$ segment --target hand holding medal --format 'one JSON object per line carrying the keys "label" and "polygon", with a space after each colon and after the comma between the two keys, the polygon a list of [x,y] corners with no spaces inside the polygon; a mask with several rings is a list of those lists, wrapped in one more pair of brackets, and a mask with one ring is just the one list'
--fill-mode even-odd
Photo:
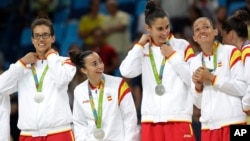
{"label": "hand holding medal", "polygon": [[150,60],[154,75],[155,79],[156,79],[157,85],[155,88],[155,90],[156,94],[160,96],[164,94],[165,93],[165,89],[163,85],[162,84],[162,78],[163,72],[165,65],[166,60],[164,56],[163,58],[159,74],[158,73],[156,67],[155,61],[154,60],[153,53],[151,47],[149,47],[149,54]]}

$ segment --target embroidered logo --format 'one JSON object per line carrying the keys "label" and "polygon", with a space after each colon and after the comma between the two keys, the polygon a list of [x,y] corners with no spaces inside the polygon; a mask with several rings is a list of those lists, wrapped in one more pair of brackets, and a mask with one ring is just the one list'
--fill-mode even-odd
{"label": "embroidered logo", "polygon": [[89,103],[91,101],[89,100],[83,100],[83,103]]}
{"label": "embroidered logo", "polygon": [[110,95],[107,96],[108,101],[112,101],[112,96]]}
{"label": "embroidered logo", "polygon": [[222,62],[220,61],[218,61],[218,67],[222,67]]}
{"label": "embroidered logo", "polygon": [[184,136],[182,137],[187,138],[191,138],[193,136],[189,134],[184,134]]}

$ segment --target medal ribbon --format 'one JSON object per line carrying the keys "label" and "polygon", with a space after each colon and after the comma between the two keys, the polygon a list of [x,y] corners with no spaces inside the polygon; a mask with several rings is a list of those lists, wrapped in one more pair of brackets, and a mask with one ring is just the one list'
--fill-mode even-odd
{"label": "medal ribbon", "polygon": [[101,128],[102,120],[102,109],[103,99],[104,91],[104,87],[105,81],[103,76],[100,86],[100,90],[98,104],[98,112],[97,114],[97,110],[96,110],[92,94],[90,86],[90,83],[88,86],[89,96],[91,107],[95,120],[96,126],[97,128]]}
{"label": "medal ribbon", "polygon": [[[211,72],[214,71],[217,67],[217,51],[219,44],[219,42],[214,42],[213,47],[213,64],[214,68],[213,69],[209,69],[209,68],[207,69]],[[205,66],[206,66],[204,59],[204,55],[202,53],[202,65]]]}
{"label": "medal ribbon", "polygon": [[165,65],[166,60],[165,57],[163,59],[161,64],[160,73],[158,74],[156,67],[155,61],[153,55],[151,47],[149,47],[149,54],[151,65],[153,70],[154,76],[158,85],[162,83],[162,78],[163,72]]}
{"label": "medal ribbon", "polygon": [[43,71],[39,82],[38,79],[35,67],[33,66],[35,65],[31,65],[31,68],[32,72],[36,87],[37,91],[37,92],[41,92],[42,91],[43,81],[46,74],[48,70],[48,63]]}

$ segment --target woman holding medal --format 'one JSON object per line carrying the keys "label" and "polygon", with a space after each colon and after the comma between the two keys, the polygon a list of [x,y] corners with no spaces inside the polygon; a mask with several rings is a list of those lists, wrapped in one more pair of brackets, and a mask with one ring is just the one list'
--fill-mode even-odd
{"label": "woman holding medal", "polygon": [[75,73],[76,68],[70,62],[69,58],[59,56],[56,51],[52,48],[52,44],[55,40],[53,25],[46,15],[40,15],[31,23],[32,35],[31,39],[35,48],[35,52],[29,52],[15,63],[10,65],[9,69],[2,74],[0,78],[0,95],[8,95],[18,91],[18,104],[19,112],[18,127],[21,131],[19,139],[21,141],[53,141],[57,140],[64,141],[74,141],[71,125],[72,123],[72,114],[70,109],[69,100],[67,92],[68,85]]}
{"label": "woman holding medal", "polygon": [[191,77],[188,63],[194,55],[192,48],[186,40],[174,38],[174,37],[170,32],[170,21],[168,15],[161,9],[156,1],[148,1],[146,5],[145,18],[146,28],[149,34],[143,34],[139,40],[128,53],[126,57],[122,62],[120,66],[120,70],[123,77],[132,78],[142,74],[142,86],[143,92],[141,110],[141,141],[195,141],[195,137],[191,126],[193,109],[193,99],[190,93],[191,81]]}
{"label": "woman holding medal", "polygon": [[72,61],[81,72],[86,75],[88,79],[77,86],[74,91],[73,117],[73,121],[74,133],[76,141],[96,141],[100,140],[105,141],[139,141],[139,131],[137,127],[137,118],[136,111],[132,95],[128,86],[128,85],[122,78],[109,75],[103,73],[104,69],[104,65],[99,55],[95,52],[88,50],[84,52],[70,52],[70,57]]}
{"label": "woman holding medal", "polygon": [[229,45],[222,44],[214,40],[217,35],[218,35],[218,31],[215,27],[212,21],[206,17],[201,17],[196,20],[193,24],[193,33],[194,31],[193,39],[201,46],[202,52],[197,55],[190,63],[190,67],[193,73],[192,78],[192,85],[191,90],[194,95],[194,102],[196,106],[201,110],[201,115],[200,120],[202,128],[201,133],[201,141],[230,141],[230,130],[229,126],[235,124],[246,124],[246,114],[242,110],[242,106],[241,99],[245,94],[246,84],[244,80],[243,69],[243,64],[241,60],[241,52],[236,47]]}

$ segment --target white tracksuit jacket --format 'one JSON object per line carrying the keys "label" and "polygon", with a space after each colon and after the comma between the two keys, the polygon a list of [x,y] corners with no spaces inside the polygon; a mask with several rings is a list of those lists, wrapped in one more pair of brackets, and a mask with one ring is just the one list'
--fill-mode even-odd
{"label": "white tracksuit jacket", "polygon": [[[169,40],[170,44],[176,52],[170,57],[166,60],[165,67],[163,72],[162,83],[165,88],[165,92],[163,96],[158,96],[155,92],[155,87],[157,83],[155,79],[149,56],[149,44],[146,44],[143,48],[140,44],[135,44],[126,57],[122,62],[120,66],[120,71],[123,77],[132,78],[142,74],[142,81],[143,93],[141,109],[141,122],[152,122],[156,123],[161,122],[175,121],[179,122],[181,121],[188,122],[192,122],[193,105],[193,101],[192,96],[190,92],[191,82],[191,78],[189,66],[187,62],[194,56],[194,52],[188,42],[182,39],[177,39],[172,36]],[[151,47],[152,49],[154,59],[156,64],[156,68],[159,74],[160,67],[164,57],[161,52],[160,47],[153,44]]]}
{"label": "white tracksuit jacket", "polygon": [[0,96],[0,141],[9,141],[10,139],[10,96],[8,95],[4,96]]}
{"label": "white tracksuit jacket", "polygon": [[35,83],[30,66],[31,65],[24,66],[19,60],[15,64],[11,64],[9,69],[2,74],[0,78],[0,95],[8,95],[18,91],[18,104],[19,112],[18,127],[21,131],[22,136],[23,135],[44,136],[53,132],[58,132],[71,129],[72,115],[69,104],[68,93],[67,95],[68,84],[72,79],[75,73],[75,67],[68,63],[68,58],[59,56],[55,54],[50,54],[47,58],[47,60],[39,60],[35,63],[35,67],[37,72],[38,80],[40,80],[41,74],[48,63],[49,69],[45,76],[42,89],[42,92],[45,96],[44,100],[40,103],[36,103],[33,98],[36,91]]}
{"label": "white tracksuit jacket", "polygon": [[242,100],[243,106],[243,110],[248,111],[246,110],[250,110],[250,72],[249,74],[250,68],[250,44],[246,44],[248,45],[243,46],[242,51],[242,58],[244,65],[244,73],[245,77],[244,77],[246,80],[248,87],[245,95]]}
{"label": "white tracksuit jacket", "polygon": [[[212,84],[205,84],[202,92],[200,93],[195,90],[194,82],[192,86],[191,90],[194,95],[195,101],[196,106],[201,109],[201,114],[200,121],[202,124],[202,129],[209,129],[211,130],[216,129],[233,124],[242,123],[246,122],[246,114],[243,112],[242,107],[241,98],[245,95],[246,85],[244,80],[243,69],[243,64],[241,60],[241,54],[239,50],[234,46],[226,45],[219,44],[217,52],[217,67],[213,73],[216,77]],[[190,67],[193,73],[198,67],[202,66],[202,53],[200,53],[190,62]],[[214,57],[210,57],[212,63],[213,61]],[[208,57],[204,57],[204,61],[208,59]]]}
{"label": "white tracksuit jacket", "polygon": [[[105,132],[105,138],[101,141],[139,141],[139,131],[137,127],[137,116],[135,106],[132,95],[128,86],[126,82],[120,78],[104,74],[105,81],[102,110],[102,123],[101,127]],[[73,121],[74,133],[76,141],[97,141],[93,135],[93,130],[96,129],[95,119],[91,108],[88,90],[88,86],[89,82],[88,79],[77,86],[74,91]],[[99,88],[92,89],[91,90],[95,106],[98,112],[98,106]]]}

